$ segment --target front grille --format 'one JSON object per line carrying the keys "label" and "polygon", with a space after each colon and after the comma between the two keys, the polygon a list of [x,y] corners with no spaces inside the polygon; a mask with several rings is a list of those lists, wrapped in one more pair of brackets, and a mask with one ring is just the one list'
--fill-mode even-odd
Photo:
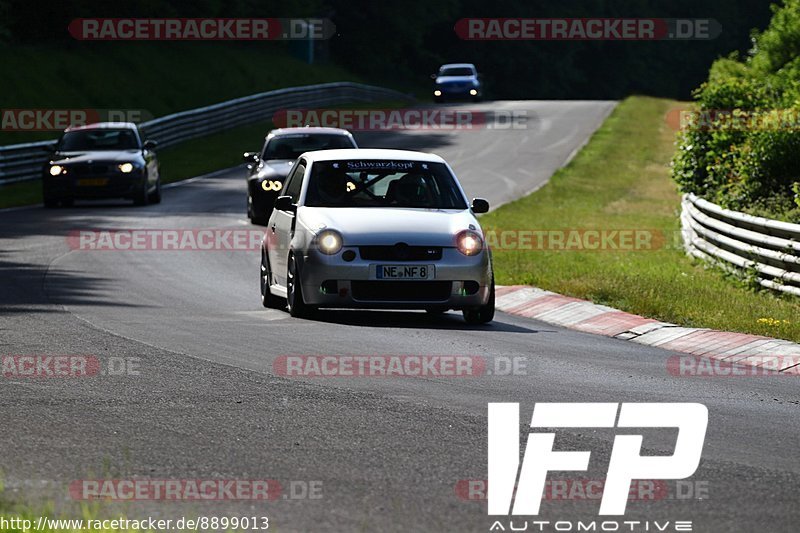
{"label": "front grille", "polygon": [[68,168],[75,176],[89,176],[106,175],[110,173],[112,169],[112,165],[106,164],[91,164],[82,163],[71,165]]}
{"label": "front grille", "polygon": [[450,297],[452,290],[452,281],[351,281],[351,290],[353,299],[358,301],[375,302],[390,302],[411,301],[438,302],[445,301]]}
{"label": "front grille", "polygon": [[396,245],[386,246],[363,246],[359,247],[359,252],[360,256],[363,260],[376,261],[439,261],[442,257],[442,247],[410,246],[400,243]]}

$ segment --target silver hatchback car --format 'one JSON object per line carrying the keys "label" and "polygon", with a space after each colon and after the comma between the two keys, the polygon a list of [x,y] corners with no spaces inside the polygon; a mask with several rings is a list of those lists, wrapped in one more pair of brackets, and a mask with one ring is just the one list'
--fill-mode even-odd
{"label": "silver hatchback car", "polygon": [[410,151],[367,149],[344,149],[312,152],[301,155],[287,178],[283,191],[285,195],[277,198],[262,245],[261,274],[262,303],[266,307],[287,308],[292,316],[305,316],[316,308],[361,308],[424,309],[434,314],[451,309],[461,310],[467,323],[487,323],[494,318],[495,293],[491,254],[475,214],[488,211],[488,201],[481,199],[468,201],[449,165],[439,156]]}

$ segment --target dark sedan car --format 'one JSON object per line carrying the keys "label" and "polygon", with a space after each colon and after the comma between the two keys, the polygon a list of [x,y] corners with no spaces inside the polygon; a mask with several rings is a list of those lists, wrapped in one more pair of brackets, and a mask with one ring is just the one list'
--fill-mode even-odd
{"label": "dark sedan car", "polygon": [[435,85],[433,93],[435,102],[443,102],[454,99],[466,99],[474,101],[480,101],[483,96],[483,89],[480,75],[474,65],[470,63],[454,63],[452,64],[446,64],[441,66],[438,73],[431,76],[435,81]]}
{"label": "dark sedan car", "polygon": [[43,197],[45,206],[51,208],[60,205],[71,205],[75,199],[128,198],[133,200],[136,205],[161,202],[161,186],[158,162],[154,151],[157,142],[143,139],[137,127],[134,123],[114,123],[108,122],[68,128],[58,141],[49,160],[43,169]]}
{"label": "dark sedan car", "polygon": [[243,157],[248,163],[248,188],[247,211],[248,217],[253,223],[265,225],[271,215],[276,197],[281,196],[284,180],[290,171],[295,160],[303,153],[312,151],[332,149],[357,148],[356,142],[349,131],[337,128],[318,127],[279,128],[271,131],[266,138],[261,152],[246,152]]}

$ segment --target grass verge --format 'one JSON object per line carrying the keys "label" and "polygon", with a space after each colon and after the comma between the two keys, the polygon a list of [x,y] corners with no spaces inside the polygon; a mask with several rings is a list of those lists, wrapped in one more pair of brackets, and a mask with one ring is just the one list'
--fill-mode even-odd
{"label": "grass verge", "polygon": [[497,250],[495,256],[498,284],[527,284],[608,305],[630,312],[682,325],[758,334],[800,341],[800,300],[754,289],[746,283],[689,258],[684,253],[677,238],[680,195],[669,176],[669,163],[675,148],[675,133],[665,121],[665,114],[679,102],[643,97],[631,97],[622,102],[573,161],[555,174],[548,184],[536,192],[482,217],[483,228],[497,230],[531,230],[633,229],[654,230],[666,236],[665,245],[653,250],[609,251]]}

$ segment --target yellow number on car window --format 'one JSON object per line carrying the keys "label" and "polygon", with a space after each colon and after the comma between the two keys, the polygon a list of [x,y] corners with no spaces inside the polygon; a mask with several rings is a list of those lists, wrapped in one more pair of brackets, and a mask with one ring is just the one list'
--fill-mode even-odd
{"label": "yellow number on car window", "polygon": [[262,182],[262,186],[263,190],[268,191],[281,191],[283,183],[279,181],[270,180],[266,180]]}

